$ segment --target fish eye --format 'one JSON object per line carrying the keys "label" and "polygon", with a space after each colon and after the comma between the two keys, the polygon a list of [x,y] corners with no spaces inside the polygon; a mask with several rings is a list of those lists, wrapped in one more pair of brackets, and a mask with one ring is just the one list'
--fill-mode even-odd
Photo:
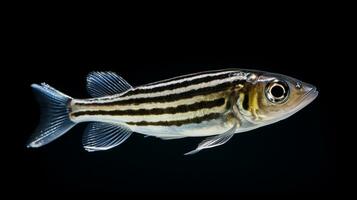
{"label": "fish eye", "polygon": [[273,81],[267,85],[265,90],[265,94],[268,100],[273,103],[282,103],[286,101],[288,96],[289,96],[289,88],[288,84],[282,81],[274,80],[276,81]]}

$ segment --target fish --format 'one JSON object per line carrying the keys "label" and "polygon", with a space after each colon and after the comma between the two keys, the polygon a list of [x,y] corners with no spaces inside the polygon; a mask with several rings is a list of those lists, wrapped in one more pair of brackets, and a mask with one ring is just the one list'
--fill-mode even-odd
{"label": "fish", "polygon": [[194,154],[202,150],[222,145],[229,141],[235,134],[250,131],[285,119],[297,112],[312,102],[318,95],[317,87],[285,75],[256,70],[231,68],[227,69],[199,72],[151,83],[136,87],[131,86],[125,79],[111,71],[99,72],[90,72],[87,77],[87,90],[91,97],[86,99],[75,99],[57,90],[45,83],[30,85],[40,105],[40,123],[28,141],[27,147],[34,148],[43,146],[55,140],[67,132],[78,123],[85,122],[89,123],[82,136],[82,145],[86,151],[91,152],[109,150],[123,143],[134,133],[151,136],[165,140],[179,139],[190,137],[206,137],[198,145],[196,149],[190,151],[184,155]]}

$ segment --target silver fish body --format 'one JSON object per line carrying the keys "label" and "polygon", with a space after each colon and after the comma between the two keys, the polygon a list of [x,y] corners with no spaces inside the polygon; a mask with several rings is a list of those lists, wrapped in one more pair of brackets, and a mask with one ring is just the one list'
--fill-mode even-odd
{"label": "silver fish body", "polygon": [[187,154],[195,153],[201,150],[224,144],[236,133],[248,131],[286,118],[310,103],[318,94],[315,87],[287,76],[252,70],[234,69],[225,69],[198,73],[178,77],[137,87],[133,87],[122,78],[112,72],[91,72],[87,78],[87,88],[93,98],[87,99],[74,99],[65,95],[45,84],[32,86],[38,95],[40,102],[45,102],[44,117],[35,133],[30,140],[28,147],[37,147],[47,144],[62,135],[77,123],[86,122],[91,122],[83,137],[83,145],[87,151],[106,150],[117,146],[123,142],[134,132],[165,139],[175,139],[187,137],[194,137],[211,136],[201,142],[197,148]]}

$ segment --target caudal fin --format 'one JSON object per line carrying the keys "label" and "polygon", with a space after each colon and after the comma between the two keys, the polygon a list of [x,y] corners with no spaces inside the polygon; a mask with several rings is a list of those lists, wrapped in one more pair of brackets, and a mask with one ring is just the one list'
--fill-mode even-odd
{"label": "caudal fin", "polygon": [[76,124],[70,120],[69,115],[69,105],[72,98],[60,92],[48,85],[44,83],[40,84],[42,85],[34,84],[31,85],[39,103],[40,103],[41,113],[40,123],[35,131],[28,141],[27,147],[37,148],[47,144],[51,142],[59,137],[64,134]]}

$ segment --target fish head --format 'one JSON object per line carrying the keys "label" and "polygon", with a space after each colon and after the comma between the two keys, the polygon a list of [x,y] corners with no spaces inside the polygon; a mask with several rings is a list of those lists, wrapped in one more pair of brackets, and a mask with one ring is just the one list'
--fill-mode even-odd
{"label": "fish head", "polygon": [[287,118],[300,110],[309,104],[318,96],[318,92],[315,86],[285,75],[265,72],[250,72],[247,78],[248,85],[243,95],[241,95],[242,99],[237,102],[240,111],[242,116],[257,127],[268,125]]}

